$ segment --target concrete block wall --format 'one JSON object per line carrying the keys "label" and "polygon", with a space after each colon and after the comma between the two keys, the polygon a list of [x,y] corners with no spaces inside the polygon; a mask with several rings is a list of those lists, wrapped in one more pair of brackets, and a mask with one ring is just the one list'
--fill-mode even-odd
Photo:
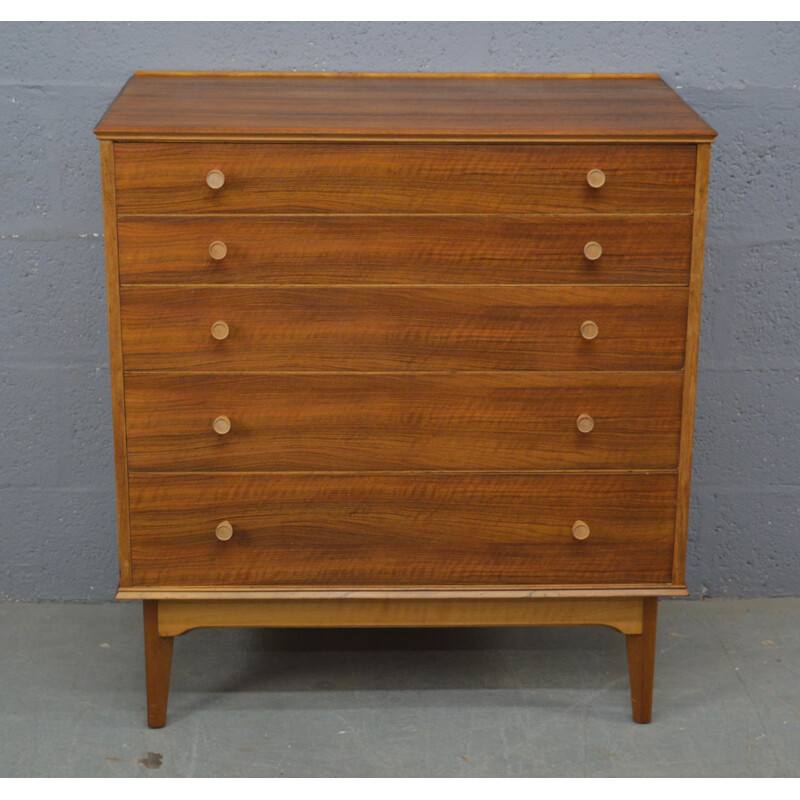
{"label": "concrete block wall", "polygon": [[800,246],[800,96],[797,66],[800,25],[792,23],[251,23],[5,23],[0,26],[0,464],[0,599],[104,600],[113,597],[117,581],[114,490],[98,148],[91,129],[135,69],[220,70],[623,72],[657,72],[720,133],[713,150],[690,533],[688,581],[694,595],[756,597],[800,594]]}

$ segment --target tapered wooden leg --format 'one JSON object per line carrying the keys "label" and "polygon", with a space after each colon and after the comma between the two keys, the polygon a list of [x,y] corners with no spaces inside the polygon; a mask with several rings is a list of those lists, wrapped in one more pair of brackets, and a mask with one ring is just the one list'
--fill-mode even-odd
{"label": "tapered wooden leg", "polygon": [[626,634],[626,640],[631,692],[632,711],[634,722],[647,724],[651,721],[657,622],[657,597],[643,599],[643,629],[641,634]]}
{"label": "tapered wooden leg", "polygon": [[166,719],[174,637],[161,637],[158,632],[158,600],[143,600],[143,611],[145,648],[148,726],[152,728],[164,727]]}

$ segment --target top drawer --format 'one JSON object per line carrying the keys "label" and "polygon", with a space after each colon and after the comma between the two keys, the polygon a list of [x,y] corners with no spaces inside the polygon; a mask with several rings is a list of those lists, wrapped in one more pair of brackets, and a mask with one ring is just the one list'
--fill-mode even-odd
{"label": "top drawer", "polygon": [[[691,213],[693,208],[696,149],[694,145],[363,144],[123,143],[115,145],[117,210],[121,214],[280,213]],[[604,185],[593,189],[586,178],[590,170],[602,170]],[[223,174],[224,182],[217,188],[209,187],[206,176],[212,171]]]}

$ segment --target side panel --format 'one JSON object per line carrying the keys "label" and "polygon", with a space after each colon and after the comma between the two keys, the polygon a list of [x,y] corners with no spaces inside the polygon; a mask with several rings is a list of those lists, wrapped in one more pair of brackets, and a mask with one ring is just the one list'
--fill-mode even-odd
{"label": "side panel", "polygon": [[673,574],[673,583],[680,584],[685,583],[685,573],[694,423],[701,306],[710,156],[710,144],[698,144],[697,149],[697,160],[694,211],[694,223],[687,326],[679,467]]}
{"label": "side panel", "polygon": [[115,459],[118,538],[120,566],[120,587],[131,586],[130,530],[127,461],[127,439],[126,434],[122,339],[119,293],[118,248],[115,182],[114,143],[109,141],[101,141],[100,146],[102,180],[108,311],[109,322],[110,366]]}

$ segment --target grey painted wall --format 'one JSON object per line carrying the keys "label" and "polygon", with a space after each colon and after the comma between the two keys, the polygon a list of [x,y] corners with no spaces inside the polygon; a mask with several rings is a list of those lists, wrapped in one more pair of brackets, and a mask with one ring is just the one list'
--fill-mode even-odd
{"label": "grey painted wall", "polygon": [[800,24],[626,24],[558,23],[30,24],[0,24],[0,562],[1,599],[105,599],[113,596],[117,581],[112,448],[98,148],[90,130],[135,69],[201,69],[417,71],[657,72],[721,134],[713,150],[688,577],[695,596],[800,595],[800,304],[798,296],[800,185],[800,92],[797,85]]}

